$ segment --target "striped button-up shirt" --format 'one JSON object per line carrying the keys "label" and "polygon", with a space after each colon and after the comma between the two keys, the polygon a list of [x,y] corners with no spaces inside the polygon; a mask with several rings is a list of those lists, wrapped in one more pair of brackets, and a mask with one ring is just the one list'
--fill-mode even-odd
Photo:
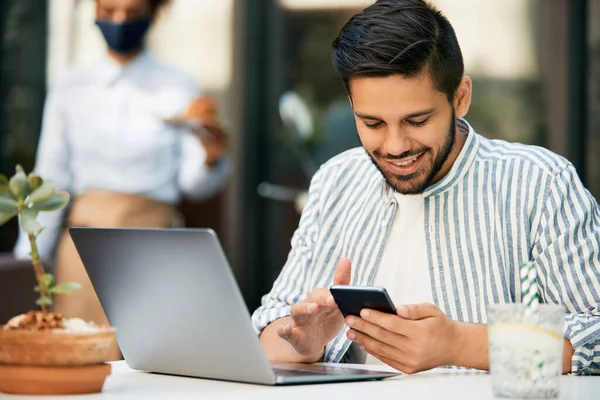
{"label": "striped button-up shirt", "polygon": [[[572,372],[580,374],[600,374],[600,208],[592,195],[585,189],[572,164],[563,158],[543,148],[488,139],[477,134],[464,119],[457,124],[468,139],[447,175],[424,192],[427,256],[434,302],[449,317],[457,321],[487,323],[486,305],[521,301],[519,266],[528,259],[536,263],[541,302],[563,304],[567,310],[564,334],[576,349],[572,361]],[[314,288],[331,286],[337,261],[347,256],[352,262],[352,285],[371,285],[378,267],[395,213],[392,189],[361,147],[346,152],[325,163],[312,180],[308,202],[292,240],[292,248],[287,261],[270,292],[263,297],[262,304],[253,314],[253,325],[259,333],[272,321],[290,314],[291,306],[307,297]],[[325,362],[339,362],[350,346],[345,327],[325,348]]]}

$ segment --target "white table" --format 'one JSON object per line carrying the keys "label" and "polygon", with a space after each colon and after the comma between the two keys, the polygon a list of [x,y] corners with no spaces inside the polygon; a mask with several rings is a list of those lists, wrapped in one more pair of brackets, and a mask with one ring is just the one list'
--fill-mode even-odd
{"label": "white table", "polygon": [[[402,400],[417,399],[421,400],[470,399],[484,400],[492,398],[489,374],[480,372],[466,372],[438,369],[410,376],[406,375],[380,381],[289,386],[275,387],[229,382],[160,375],[133,371],[123,361],[113,363],[112,375],[106,381],[103,393],[94,395],[54,397],[0,395],[0,399],[34,400],[39,399],[96,399],[119,400],[142,399],[201,399],[288,400],[297,399],[306,400],[323,399],[334,400],[338,399],[391,400]],[[600,399],[600,377],[562,376],[561,381],[561,399],[570,399],[585,400]],[[381,366],[376,367],[381,370]]]}

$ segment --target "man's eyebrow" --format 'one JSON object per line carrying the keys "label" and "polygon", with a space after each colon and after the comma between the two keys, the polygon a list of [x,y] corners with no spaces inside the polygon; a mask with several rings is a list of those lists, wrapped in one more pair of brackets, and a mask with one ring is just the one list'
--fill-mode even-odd
{"label": "man's eyebrow", "polygon": [[[424,110],[418,111],[411,113],[405,115],[401,118],[402,120],[415,118],[433,113],[436,110],[433,108],[432,108]],[[356,116],[362,119],[373,120],[382,120],[380,117],[363,114],[356,112],[355,113]]]}

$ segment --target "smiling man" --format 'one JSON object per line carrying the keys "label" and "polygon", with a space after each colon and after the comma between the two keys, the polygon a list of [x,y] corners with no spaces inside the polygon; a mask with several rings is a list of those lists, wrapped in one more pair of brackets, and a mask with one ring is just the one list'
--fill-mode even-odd
{"label": "smiling man", "polygon": [[[520,302],[519,266],[526,261],[536,262],[541,302],[563,304],[567,310],[564,338],[563,371],[581,374],[600,374],[600,207],[581,182],[571,162],[540,147],[487,139],[479,134],[464,120],[471,102],[472,82],[464,73],[461,51],[451,24],[439,11],[420,0],[380,0],[353,17],[343,28],[333,46],[333,65],[340,73],[353,108],[362,148],[347,151],[324,164],[311,182],[310,197],[293,240],[289,259],[252,320],[270,360],[305,362],[383,362],[408,374],[444,365],[489,369],[486,306],[492,303]],[[327,288],[333,284],[384,285],[398,308],[397,316],[364,309],[360,317],[343,318]]]}

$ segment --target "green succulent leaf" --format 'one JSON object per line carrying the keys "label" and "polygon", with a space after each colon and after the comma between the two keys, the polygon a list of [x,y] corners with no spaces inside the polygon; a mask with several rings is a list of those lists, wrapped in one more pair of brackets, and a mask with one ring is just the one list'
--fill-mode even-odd
{"label": "green succulent leaf", "polygon": [[76,282],[69,282],[52,287],[49,292],[55,294],[68,294],[78,290],[82,287],[81,286],[80,284]]}
{"label": "green succulent leaf", "polygon": [[10,191],[9,188],[9,181],[5,175],[1,174],[0,175],[0,198],[4,197],[5,198],[14,199],[14,197]]}
{"label": "green succulent leaf", "polygon": [[0,212],[11,213],[18,211],[18,205],[16,201],[14,199],[5,197],[0,197]]}
{"label": "green succulent leaf", "polygon": [[41,279],[41,284],[45,290],[49,290],[55,284],[55,280],[53,275],[49,273],[44,273]]}
{"label": "green succulent leaf", "polygon": [[53,183],[49,181],[46,181],[42,184],[29,195],[27,199],[26,204],[33,204],[40,203],[46,201],[52,197],[55,193],[55,187]]}
{"label": "green succulent leaf", "polygon": [[0,191],[7,190],[8,190],[8,179],[5,175],[1,174],[0,175]]}
{"label": "green succulent leaf", "polygon": [[0,212],[0,226],[2,226],[9,221],[18,214],[16,213],[18,212],[11,213],[13,214],[4,213]]}
{"label": "green succulent leaf", "polygon": [[36,304],[39,305],[52,305],[53,302],[52,301],[51,297],[47,296],[42,296],[36,300]]}
{"label": "green succulent leaf", "polygon": [[18,200],[23,200],[27,196],[28,192],[27,176],[21,166],[17,164],[16,170],[16,174],[10,178],[8,185],[10,191],[14,197]]}
{"label": "green succulent leaf", "polygon": [[18,211],[18,206],[15,200],[11,198],[5,197],[0,196],[0,226],[4,225],[4,224],[17,215]]}
{"label": "green succulent leaf", "polygon": [[0,226],[2,226],[9,221],[18,214],[17,213],[17,212],[12,213],[12,214],[0,212]]}
{"label": "green succulent leaf", "polygon": [[38,210],[26,209],[21,212],[20,217],[20,222],[21,228],[24,232],[36,234],[43,228],[37,221]]}
{"label": "green succulent leaf", "polygon": [[33,192],[40,187],[43,183],[44,182],[42,178],[38,176],[33,173],[30,173],[27,178],[29,191]]}
{"label": "green succulent leaf", "polygon": [[63,207],[68,203],[70,196],[68,192],[64,191],[60,191],[55,193],[52,197],[42,202],[34,203],[30,208],[31,210],[40,211],[52,211],[57,210]]}

